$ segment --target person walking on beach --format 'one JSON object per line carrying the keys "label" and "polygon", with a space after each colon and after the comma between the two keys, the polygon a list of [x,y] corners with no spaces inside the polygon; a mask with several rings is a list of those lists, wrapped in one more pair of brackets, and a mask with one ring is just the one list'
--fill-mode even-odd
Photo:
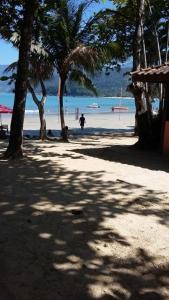
{"label": "person walking on beach", "polygon": [[85,119],[84,114],[81,114],[81,116],[79,120],[80,125],[82,130],[83,130],[85,122]]}

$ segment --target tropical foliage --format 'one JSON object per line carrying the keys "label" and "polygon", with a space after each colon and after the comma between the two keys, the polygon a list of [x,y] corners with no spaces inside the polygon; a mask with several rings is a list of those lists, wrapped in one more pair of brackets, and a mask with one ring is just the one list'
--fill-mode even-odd
{"label": "tropical foliage", "polygon": [[61,0],[58,1],[56,9],[53,14],[47,17],[47,26],[44,26],[42,33],[42,41],[45,49],[51,58],[60,78],[59,85],[59,96],[60,112],[62,135],[63,139],[67,141],[67,131],[65,131],[65,126],[63,96],[67,79],[70,79],[77,82],[93,92],[93,93],[97,94],[96,90],[91,80],[88,75],[93,74],[97,70],[101,69],[108,62],[112,61],[112,57],[117,58],[122,57],[122,51],[116,42],[112,42],[112,37],[111,37],[105,41],[101,36],[101,26],[103,22],[103,16],[106,17],[105,13],[99,13],[92,17],[83,25],[84,15],[88,4],[82,3],[77,7],[72,5],[69,1]]}
{"label": "tropical foliage", "polygon": [[[169,2],[165,0],[161,1],[141,0],[128,0],[124,1],[112,1],[116,5],[116,9],[114,13],[118,15],[118,19],[113,17],[110,22],[110,26],[114,26],[117,30],[119,39],[121,40],[127,56],[132,56],[133,60],[133,70],[137,70],[149,66],[163,63],[167,60],[168,46],[167,48],[168,40],[167,34],[168,32],[169,8]],[[157,91],[157,86],[150,84],[144,87],[140,85],[140,89],[143,93],[140,98],[142,105],[139,107],[145,107],[140,112],[137,98],[135,96],[138,92],[134,90],[134,86],[130,90],[134,95],[136,104],[136,123],[140,125],[138,129],[139,137],[139,143],[147,144],[152,145],[153,135],[152,137],[153,127],[152,108],[151,103],[152,99],[151,95],[153,95],[155,91],[162,100],[162,93],[161,86],[158,87],[158,94]],[[148,123],[148,126],[143,126]],[[139,89],[137,85],[136,90]]]}
{"label": "tropical foliage", "polygon": [[[45,79],[50,77],[55,69],[59,75],[59,98],[62,136],[64,140],[67,140],[67,134],[64,116],[64,102],[63,97],[68,79],[75,81],[84,86],[96,94],[96,89],[91,79],[93,74],[104,67],[108,71],[118,65],[120,61],[125,61],[128,57],[133,57],[133,70],[139,69],[154,64],[159,64],[168,60],[169,30],[169,4],[168,0],[122,0],[112,0],[112,9],[102,10],[87,19],[86,14],[89,5],[95,1],[89,1],[81,2],[77,5],[75,1],[64,0],[52,1],[47,1],[10,0],[6,1],[2,0],[0,10],[0,36],[9,41],[19,48],[19,58],[17,66],[17,70],[15,88],[15,99],[11,127],[9,144],[6,153],[6,157],[22,156],[23,132],[23,125],[26,99],[27,89],[31,92],[34,100],[38,106],[41,120],[41,133],[45,132],[44,105],[46,97],[46,91],[44,83]],[[152,119],[151,110],[151,97],[147,96],[152,92],[151,86],[145,86],[142,90],[146,91],[141,99],[146,98],[147,109],[145,111],[149,125]],[[39,82],[42,88],[42,99],[38,100],[33,87]],[[139,118],[137,100],[136,96],[136,117]],[[150,132],[152,128],[150,125]],[[148,133],[148,140],[150,136]]]}

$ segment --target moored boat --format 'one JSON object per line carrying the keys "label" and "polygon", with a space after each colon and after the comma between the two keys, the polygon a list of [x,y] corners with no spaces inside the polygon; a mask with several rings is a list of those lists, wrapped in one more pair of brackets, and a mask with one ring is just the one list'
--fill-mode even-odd
{"label": "moored boat", "polygon": [[113,108],[112,106],[112,111],[128,111],[128,107],[124,106],[114,106]]}
{"label": "moored boat", "polygon": [[100,106],[96,103],[94,103],[87,106],[89,108],[100,108]]}

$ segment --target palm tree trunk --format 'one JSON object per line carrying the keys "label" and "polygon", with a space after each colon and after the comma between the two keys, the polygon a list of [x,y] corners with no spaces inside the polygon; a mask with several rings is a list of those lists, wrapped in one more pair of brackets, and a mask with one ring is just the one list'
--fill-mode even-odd
{"label": "palm tree trunk", "polygon": [[[151,147],[153,142],[152,129],[152,127],[151,106],[149,102],[150,100],[148,96],[147,89],[143,88],[142,84],[138,83],[133,88],[133,94],[135,99],[136,109],[136,122],[137,128],[136,128],[139,139],[136,145],[141,148],[147,148]],[[144,29],[143,31],[144,24],[143,20],[144,16],[145,0],[138,0],[138,15],[136,25],[134,42],[133,53],[133,71],[140,70],[141,68],[141,56],[142,52],[144,56],[144,63],[145,67],[147,66],[145,46],[144,37]]]}
{"label": "palm tree trunk", "polygon": [[17,72],[17,78],[16,82],[15,95],[13,111],[11,123],[9,143],[8,147],[4,155],[5,158],[18,158],[23,156],[23,151],[22,147],[23,143],[23,128],[25,109],[26,100],[27,92],[27,80],[29,68],[29,57],[31,45],[34,16],[35,12],[37,8],[37,0],[32,1],[26,0],[25,5],[24,15],[23,22],[21,30],[21,36],[19,50],[19,56]]}
{"label": "palm tree trunk", "polygon": [[45,101],[46,103],[47,93],[46,88],[42,79],[40,79],[40,81],[42,92],[43,97],[42,98],[39,104],[40,104],[39,107],[39,114],[41,126],[40,129],[40,137],[43,141],[44,140],[47,138],[46,127],[45,113],[44,109]]}
{"label": "palm tree trunk", "polygon": [[[159,63],[160,66],[162,64],[162,60],[160,46],[159,38],[158,34],[157,27],[153,19],[152,18],[154,28],[154,32],[156,40],[157,50],[157,52]],[[148,1],[150,14],[151,18],[153,15],[152,8],[150,2],[151,1]]]}
{"label": "palm tree trunk", "polygon": [[142,39],[143,53],[144,67],[147,68],[147,61],[146,48],[144,34],[144,28],[143,19],[141,19],[141,25]]}
{"label": "palm tree trunk", "polygon": [[138,0],[138,15],[136,23],[135,35],[134,39],[133,64],[133,71],[140,70],[141,66],[141,61],[142,43],[142,31],[143,23],[144,5],[144,0]]}
{"label": "palm tree trunk", "polygon": [[168,21],[167,30],[167,36],[166,49],[166,56],[165,61],[168,62],[168,55],[169,41],[169,23]]}
{"label": "palm tree trunk", "polygon": [[[155,23],[153,19],[153,17],[152,19],[154,28],[154,32],[155,36],[157,49],[157,53],[159,64],[160,66],[162,63],[162,57],[160,47],[159,37],[156,24]],[[164,85],[160,84],[160,102],[163,102],[163,86]],[[152,17],[153,15],[152,9],[150,1],[148,1],[150,16]],[[163,103],[162,104],[163,106]]]}
{"label": "palm tree trunk", "polygon": [[60,84],[59,82],[60,86],[59,98],[60,110],[60,115],[61,125],[61,129],[62,131],[65,126],[64,113],[63,97],[64,91],[64,86],[65,84],[63,79],[60,79]]}
{"label": "palm tree trunk", "polygon": [[42,89],[42,93],[43,95],[41,101],[38,99],[32,86],[31,85],[29,80],[27,80],[27,86],[32,96],[32,98],[37,106],[38,107],[40,122],[40,128],[39,135],[40,139],[45,140],[47,138],[46,127],[46,122],[45,118],[44,105],[46,101],[46,97],[47,95],[45,86],[42,80],[40,80],[41,87]]}
{"label": "palm tree trunk", "polygon": [[[141,66],[141,60],[142,42],[143,38],[142,37],[143,20],[144,6],[144,0],[137,0],[138,9],[138,13],[136,21],[134,37],[133,42],[133,71],[140,70]],[[139,109],[140,105],[137,103],[137,99],[135,96],[135,105],[136,109],[135,120],[135,135],[137,135],[139,131],[138,125],[139,123],[139,119],[138,121],[139,115]]]}
{"label": "palm tree trunk", "polygon": [[[146,107],[149,120],[149,124],[151,124],[152,120],[152,109],[151,100],[152,100],[150,96],[149,90],[149,86],[148,83],[145,83],[145,91]],[[144,36],[144,30],[143,19],[141,19],[141,23],[142,37],[142,42],[143,52],[144,68],[147,68],[147,61],[146,48]]]}
{"label": "palm tree trunk", "polygon": [[60,113],[61,129],[61,134],[62,138],[64,141],[68,141],[68,131],[66,126],[65,125],[64,111],[63,98],[64,91],[65,85],[65,79],[61,78],[60,79],[60,87],[59,92],[60,90],[59,97]]}
{"label": "palm tree trunk", "polygon": [[44,104],[43,106],[41,102],[39,102],[38,110],[39,110],[40,126],[40,138],[41,140],[45,140],[47,138],[46,129],[46,122],[44,116]]}

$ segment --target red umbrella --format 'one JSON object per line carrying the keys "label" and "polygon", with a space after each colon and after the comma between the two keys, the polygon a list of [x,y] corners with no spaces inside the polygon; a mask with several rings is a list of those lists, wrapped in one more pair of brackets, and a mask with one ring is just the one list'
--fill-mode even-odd
{"label": "red umbrella", "polygon": [[3,113],[12,113],[13,110],[3,105],[0,105],[0,114]]}
{"label": "red umbrella", "polygon": [[[4,113],[2,114],[6,113],[4,114],[11,113],[13,112],[13,110],[3,105],[0,105],[0,124],[2,128],[2,121],[1,114]],[[8,125],[7,127],[7,132],[8,130]]]}

